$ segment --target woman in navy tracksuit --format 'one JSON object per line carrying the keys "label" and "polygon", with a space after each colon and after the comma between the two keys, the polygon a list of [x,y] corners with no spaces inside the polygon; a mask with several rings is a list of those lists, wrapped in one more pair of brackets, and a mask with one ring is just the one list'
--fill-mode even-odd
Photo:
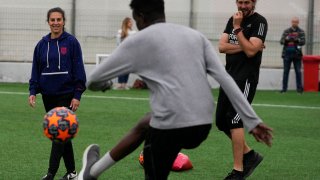
{"label": "woman in navy tracksuit", "polygon": [[[64,31],[65,20],[64,11],[60,8],[53,8],[48,11],[47,15],[47,19],[51,32],[40,40],[36,46],[34,52],[31,77],[29,84],[29,89],[30,93],[29,98],[29,103],[31,107],[35,107],[36,98],[36,94],[41,93],[46,112],[47,112],[56,107],[61,106],[67,107],[74,111],[76,111],[80,104],[81,95],[85,90],[86,76],[83,63],[81,47],[77,39],[70,34]],[[50,158],[48,173],[42,179],[53,179],[59,167],[61,157],[63,157],[67,171],[66,175],[61,179],[74,179],[77,175],[75,168],[75,164],[72,144],[71,140],[65,143],[58,143],[53,141]]]}

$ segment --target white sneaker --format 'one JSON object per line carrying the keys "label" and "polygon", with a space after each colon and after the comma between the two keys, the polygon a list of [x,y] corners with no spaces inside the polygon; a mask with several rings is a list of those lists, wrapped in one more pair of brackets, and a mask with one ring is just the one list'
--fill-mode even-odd
{"label": "white sneaker", "polygon": [[77,180],[77,173],[78,172],[74,171],[70,173],[66,173],[60,180]]}

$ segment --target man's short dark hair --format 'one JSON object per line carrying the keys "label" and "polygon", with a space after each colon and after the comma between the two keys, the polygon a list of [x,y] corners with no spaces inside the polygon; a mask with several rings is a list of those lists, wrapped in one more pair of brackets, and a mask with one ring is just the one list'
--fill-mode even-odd
{"label": "man's short dark hair", "polygon": [[139,15],[143,15],[145,20],[151,22],[160,18],[164,18],[165,17],[164,6],[164,0],[132,0],[130,4],[130,6],[134,13],[138,14]]}

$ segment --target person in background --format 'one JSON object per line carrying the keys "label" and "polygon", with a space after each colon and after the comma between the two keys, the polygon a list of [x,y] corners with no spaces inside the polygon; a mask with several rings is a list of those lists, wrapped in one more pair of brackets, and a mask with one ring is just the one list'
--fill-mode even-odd
{"label": "person in background", "polygon": [[[117,145],[117,160],[113,159],[115,154],[108,151],[100,158],[99,146],[95,144],[89,145],[84,152],[82,169],[79,174],[78,180],[90,180],[97,179],[102,173],[137,147],[136,145],[144,141],[144,147],[143,151],[144,161],[145,179],[167,180],[174,161],[181,149],[193,149],[198,147],[207,137],[211,129],[214,109],[214,102],[210,85],[207,78],[207,73],[217,80],[225,91],[235,108],[243,119],[245,125],[250,133],[259,141],[271,146],[272,142],[272,129],[265,125],[256,114],[235,83],[225,70],[210,41],[201,33],[185,26],[165,22],[164,0],[132,0],[130,4],[135,22],[140,31],[133,36],[126,39],[111,55],[108,60],[101,63],[89,76],[87,84],[88,89],[95,91],[104,91],[111,86],[111,79],[121,74],[134,72],[142,78],[150,90],[150,99],[151,113],[147,114]],[[118,146],[121,142],[125,146]],[[127,146],[130,142],[134,146]]]}
{"label": "person in background", "polygon": [[[251,104],[254,98],[259,78],[259,74],[263,48],[268,28],[267,20],[263,16],[256,12],[255,13],[256,0],[236,0],[237,10],[238,10],[229,20],[219,42],[219,51],[226,54],[226,69],[243,93],[243,95],[250,104]],[[249,147],[247,143],[246,144],[243,122],[243,118],[239,114],[230,101],[232,100],[227,96],[225,87],[221,87],[219,93],[216,112],[216,124],[219,130],[223,131],[228,137],[231,140],[233,153],[233,170],[224,178],[227,180],[242,180],[249,176],[263,159],[261,155]]]}
{"label": "person in background", "polygon": [[282,55],[283,61],[283,73],[282,88],[281,93],[285,93],[287,91],[288,85],[289,74],[291,66],[291,64],[293,64],[295,72],[296,80],[296,89],[299,94],[303,93],[303,89],[301,72],[302,50],[302,46],[305,45],[305,32],[299,26],[299,18],[297,17],[293,17],[291,21],[291,27],[290,27],[283,32],[280,42],[281,45],[283,45]]}
{"label": "person in background", "polygon": [[[121,29],[118,30],[118,33],[116,37],[117,41],[117,45],[119,46],[121,42],[122,42],[129,36],[137,32],[133,30],[132,27],[133,26],[132,19],[128,17],[127,17],[123,19]],[[127,85],[129,77],[129,74],[124,74],[126,75],[120,75],[118,78],[119,87],[116,89],[129,89],[129,87]]]}
{"label": "person in background", "polygon": [[[42,38],[35,47],[33,58],[31,77],[29,84],[29,105],[34,108],[36,104],[36,96],[39,92],[41,94],[46,113],[47,112],[54,108],[63,106],[70,108],[73,112],[78,110],[82,93],[86,90],[86,76],[82,56],[82,51],[78,40],[70,34],[64,31],[65,21],[65,13],[63,9],[57,7],[50,9],[47,13],[47,21],[50,28],[51,32]],[[45,180],[53,180],[58,170],[60,163],[60,159],[63,157],[67,173],[60,179],[62,180],[77,179],[77,173],[75,169],[75,164],[73,148],[71,140],[65,143],[61,143],[52,141],[48,172],[42,179]]]}

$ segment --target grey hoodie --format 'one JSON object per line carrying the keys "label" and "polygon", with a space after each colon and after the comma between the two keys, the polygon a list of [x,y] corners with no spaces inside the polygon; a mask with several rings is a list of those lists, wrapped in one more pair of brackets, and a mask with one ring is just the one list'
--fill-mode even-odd
{"label": "grey hoodie", "polygon": [[219,83],[226,93],[242,119],[247,130],[250,131],[257,125],[263,121],[258,117],[233,80],[226,71],[210,42],[199,32],[184,26],[167,23],[158,23],[148,27],[137,33],[127,38],[111,55],[108,59],[100,64],[92,73],[88,78],[87,87],[92,90],[103,89],[105,85],[105,82],[123,74],[134,73],[140,76],[147,84],[150,89],[150,103],[152,111],[152,115],[150,126],[159,129],[170,129],[187,127],[208,124],[212,124],[213,120],[214,106],[214,102],[210,85],[207,78],[207,73],[211,76]]}

